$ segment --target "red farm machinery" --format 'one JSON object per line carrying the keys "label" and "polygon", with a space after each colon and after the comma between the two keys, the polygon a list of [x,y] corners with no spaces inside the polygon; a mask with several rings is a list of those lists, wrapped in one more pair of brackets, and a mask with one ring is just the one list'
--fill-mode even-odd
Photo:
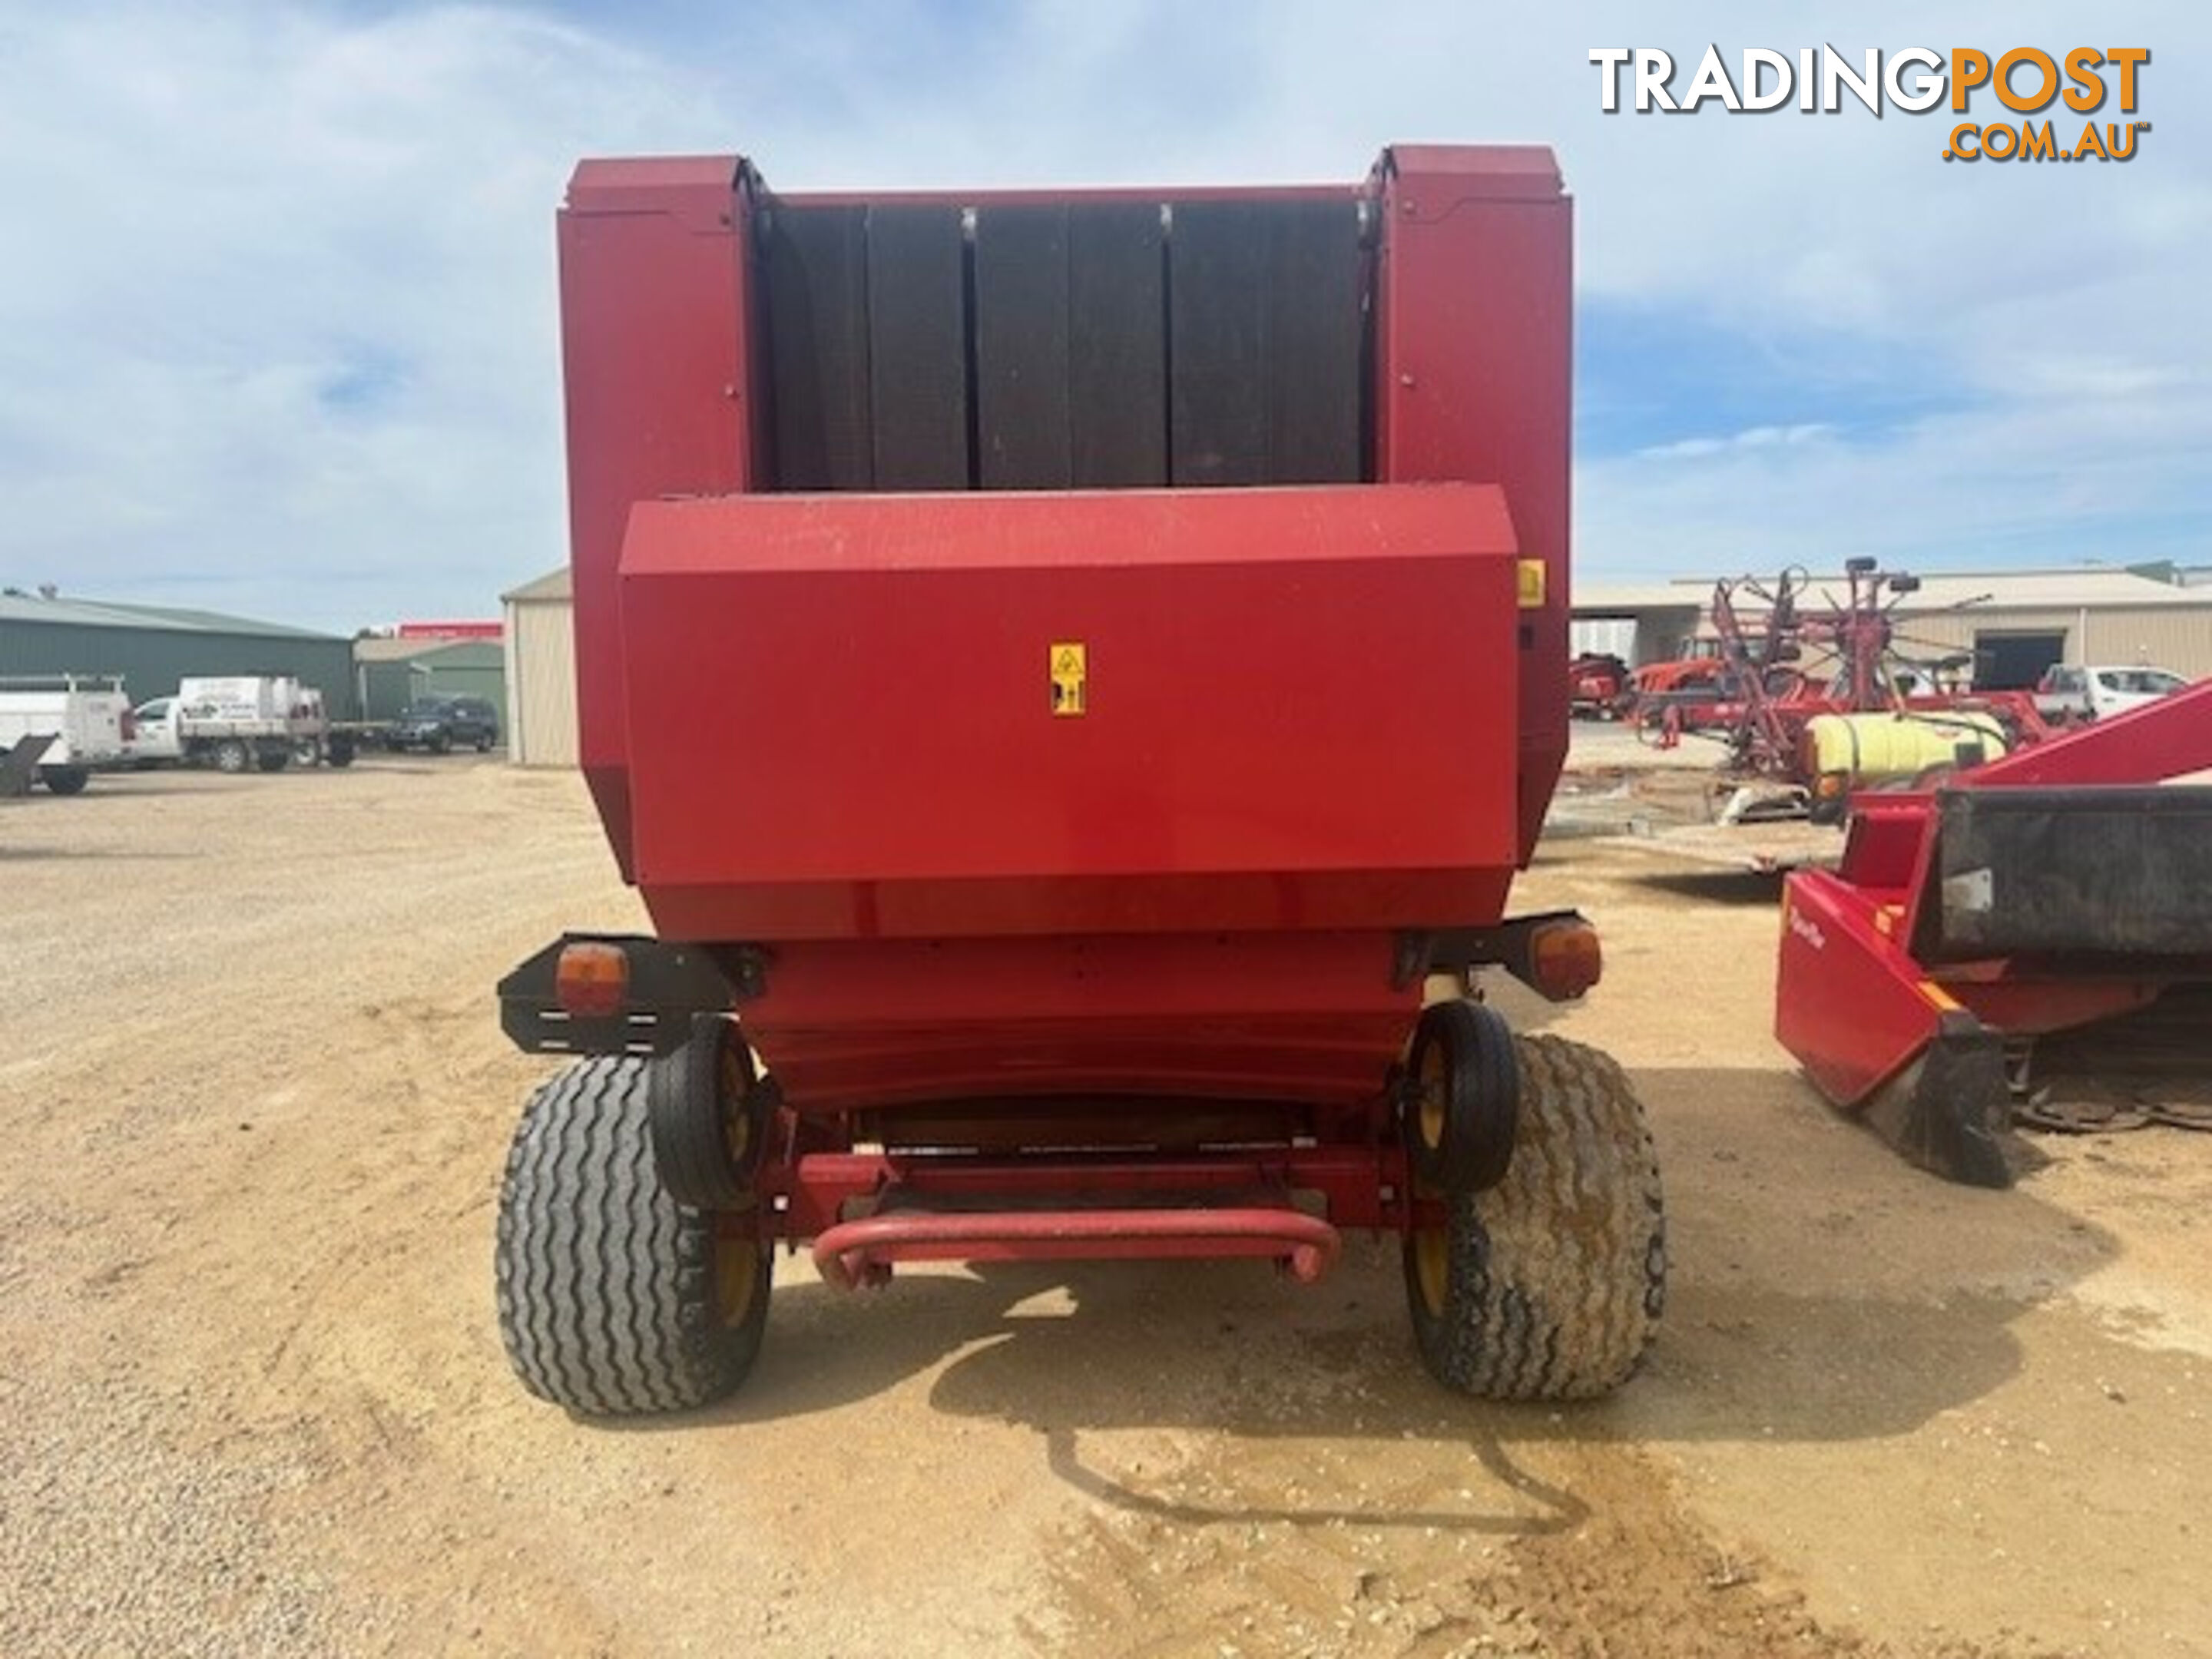
{"label": "red farm machinery", "polygon": [[1882,572],[1871,557],[1847,560],[1841,594],[1814,598],[1814,578],[1793,567],[1771,581],[1749,577],[1717,582],[1711,605],[1711,654],[1641,669],[1634,712],[1639,731],[1664,748],[1690,732],[1722,745],[1711,793],[1715,816],[1723,821],[1809,815],[1818,822],[1840,823],[1853,791],[1975,765],[2049,735],[2032,696],[2021,691],[1969,691],[1951,682],[1973,660],[1970,653],[1916,659],[1906,649],[1917,642],[1896,614],[1921,586],[1911,574]]}
{"label": "red farm machinery", "polygon": [[1918,791],[1854,795],[1840,867],[1792,874],[1785,889],[1777,1008],[1777,1033],[1822,1092],[1920,1165],[1972,1185],[2008,1186],[2021,1159],[2016,1121],[2056,1128],[2124,1127],[2150,1121],[2212,1127],[2212,791],[2194,775],[2212,771],[2212,682],[2148,706],[2021,749]]}
{"label": "red farm machinery", "polygon": [[829,1285],[873,1286],[912,1261],[1248,1257],[1316,1279],[1354,1229],[1399,1240],[1417,1351],[1444,1384],[1499,1398],[1589,1396],[1627,1378],[1657,1324],[1665,1271],[1660,1181],[1640,1107],[1611,1060],[1565,1040],[1515,1036],[1475,990],[1488,966],[1564,1000],[1597,980],[1597,937],[1577,913],[1508,916],[1512,876],[1529,858],[1566,750],[1571,213],[1550,152],[1529,148],[1398,148],[1358,184],[1300,188],[780,195],[736,159],[586,161],[559,223],[582,765],[623,875],[641,892],[653,936],[565,935],[501,981],[502,1025],[525,1050],[575,1057],[526,1108],[504,1178],[496,1258],[502,1336],[527,1387],[582,1413],[678,1409],[735,1388],[761,1346],[775,1250],[806,1244]]}
{"label": "red farm machinery", "polygon": [[1634,699],[1632,671],[1623,659],[1611,653],[1589,652],[1577,654],[1568,664],[1570,713],[1573,717],[1607,720],[1618,720],[1632,708]]}

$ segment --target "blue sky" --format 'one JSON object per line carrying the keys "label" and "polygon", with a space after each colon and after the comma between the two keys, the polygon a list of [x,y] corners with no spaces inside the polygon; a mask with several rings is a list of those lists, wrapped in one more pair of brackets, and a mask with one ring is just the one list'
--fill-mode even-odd
{"label": "blue sky", "polygon": [[[2212,345],[2202,296],[2212,261],[2212,149],[2201,110],[2212,26],[2199,6],[1711,4],[1661,9],[1616,0],[1542,9],[1430,0],[1361,4],[995,3],[279,4],[265,0],[44,7],[0,0],[0,172],[10,228],[0,267],[0,580],[102,597],[176,601],[343,629],[413,617],[491,614],[498,592],[565,556],[550,215],[580,154],[745,150],[782,186],[1354,179],[1392,139],[1544,140],[1557,146],[1579,210],[1577,559],[1586,575],[1636,577],[1835,562],[1861,550],[1923,568],[2164,557],[2212,562]],[[1593,46],[1741,48],[2068,46],[2148,45],[2139,115],[2154,126],[2126,166],[1966,166],[1941,161],[1947,115],[1601,115]]]}

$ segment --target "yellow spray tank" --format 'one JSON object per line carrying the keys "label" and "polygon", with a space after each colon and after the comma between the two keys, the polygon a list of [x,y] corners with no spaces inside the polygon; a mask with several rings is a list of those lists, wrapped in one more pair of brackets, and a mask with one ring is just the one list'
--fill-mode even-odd
{"label": "yellow spray tank", "polygon": [[1976,764],[2003,756],[2008,748],[2004,728],[1992,714],[1965,711],[1881,712],[1815,715],[1806,723],[1799,747],[1802,770],[1813,781],[1813,814],[1816,820],[1832,821],[1840,816],[1844,798],[1854,789],[1886,781],[1912,778],[1934,768]]}

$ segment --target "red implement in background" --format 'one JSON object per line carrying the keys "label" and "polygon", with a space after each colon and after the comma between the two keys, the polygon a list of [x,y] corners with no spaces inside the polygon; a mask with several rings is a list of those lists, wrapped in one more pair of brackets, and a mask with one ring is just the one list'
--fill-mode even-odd
{"label": "red implement in background", "polygon": [[1633,674],[1625,661],[1615,654],[1602,653],[1585,653],[1576,656],[1568,666],[1570,708],[1574,716],[1609,720],[1619,719],[1634,706]]}
{"label": "red implement in background", "polygon": [[1784,890],[1776,1033],[1830,1101],[1862,1118],[1912,1160],[1954,1179],[1990,1187],[2009,1183],[2008,1136],[2015,1112],[2048,1115],[2084,1090],[2154,1112],[2184,1110],[2212,1071],[2204,995],[2212,984],[2212,787],[2166,781],[2212,769],[2212,683],[1976,768],[1936,792],[1855,796],[1840,868],[1792,873]]}

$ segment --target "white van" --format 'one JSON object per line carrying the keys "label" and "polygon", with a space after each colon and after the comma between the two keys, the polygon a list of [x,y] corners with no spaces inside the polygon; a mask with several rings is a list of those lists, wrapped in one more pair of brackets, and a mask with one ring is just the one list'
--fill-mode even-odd
{"label": "white van", "polygon": [[122,766],[127,760],[131,706],[118,678],[65,675],[0,678],[0,751],[9,750],[24,737],[45,737],[50,739],[37,767],[37,777],[52,794],[76,794],[85,788],[94,770]]}

